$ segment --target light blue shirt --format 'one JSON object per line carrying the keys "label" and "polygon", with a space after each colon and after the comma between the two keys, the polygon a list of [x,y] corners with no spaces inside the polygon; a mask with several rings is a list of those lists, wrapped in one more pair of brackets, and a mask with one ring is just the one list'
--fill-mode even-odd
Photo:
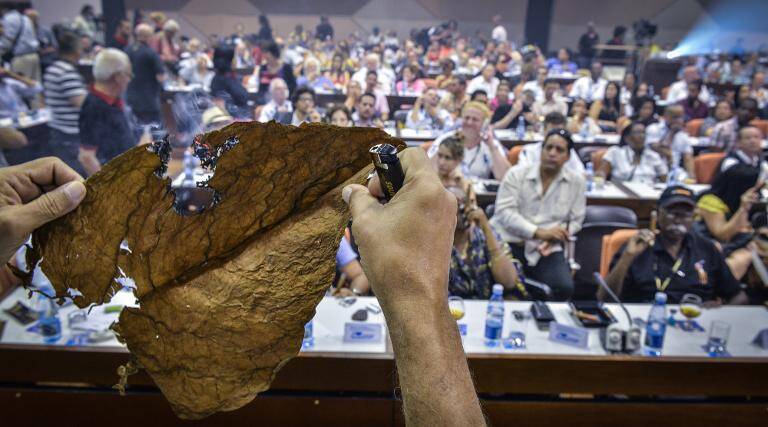
{"label": "light blue shirt", "polygon": [[19,81],[9,78],[4,78],[0,83],[0,118],[11,118],[15,117],[21,112],[27,112],[29,109],[23,98],[31,98],[42,91],[42,86],[38,83],[31,87]]}

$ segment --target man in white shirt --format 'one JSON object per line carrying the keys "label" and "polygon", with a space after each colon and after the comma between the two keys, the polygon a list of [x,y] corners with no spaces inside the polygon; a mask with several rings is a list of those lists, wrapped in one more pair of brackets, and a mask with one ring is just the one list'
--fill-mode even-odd
{"label": "man in white shirt", "polygon": [[314,90],[305,86],[301,86],[295,91],[294,98],[295,109],[291,121],[291,125],[298,126],[306,122],[321,122],[321,117],[315,108],[315,94]]}
{"label": "man in white shirt", "polygon": [[573,142],[566,130],[557,130],[548,135],[543,144],[541,161],[537,164],[515,166],[508,171],[501,184],[497,195],[495,213],[490,223],[505,242],[509,242],[514,257],[523,261],[523,271],[525,276],[547,284],[553,289],[553,300],[566,300],[573,294],[573,282],[569,265],[563,254],[562,244],[581,229],[586,207],[586,189],[584,177],[564,167],[573,148]]}
{"label": "man in white shirt", "polygon": [[277,77],[272,79],[269,86],[270,100],[267,104],[262,107],[258,120],[260,122],[267,122],[274,119],[280,122],[287,122],[287,120],[281,120],[281,117],[290,117],[293,112],[293,108],[291,103],[288,99],[288,88],[286,82],[281,78]]}
{"label": "man in white shirt", "polygon": [[364,89],[366,86],[366,78],[369,71],[375,71],[377,74],[378,88],[386,95],[391,95],[394,86],[395,78],[394,72],[388,68],[380,66],[380,60],[378,54],[375,53],[371,53],[365,56],[365,66],[353,74],[352,79],[356,80]]}
{"label": "man in white shirt", "polygon": [[738,164],[745,164],[754,167],[758,167],[761,171],[761,175],[760,179],[765,180],[768,176],[768,162],[763,160],[762,151],[762,142],[763,136],[761,130],[754,126],[748,125],[738,130],[738,139],[733,149],[723,160],[720,167],[720,172],[723,172],[732,167]]}
{"label": "man in white shirt", "polygon": [[[646,128],[646,144],[662,156],[662,158],[666,160],[670,171],[676,167],[682,167],[685,171],[688,178],[695,179],[693,148],[688,135],[684,129],[684,110],[682,106],[677,104],[666,107],[663,118],[659,122],[651,124]],[[678,176],[677,179],[683,179],[683,176]]]}
{"label": "man in white shirt", "polygon": [[486,64],[482,70],[481,74],[471,80],[467,86],[466,94],[470,95],[477,90],[481,89],[485,91],[489,99],[495,98],[497,89],[499,84],[499,79],[495,75],[495,68],[493,64]]}
{"label": "man in white shirt", "polygon": [[556,80],[551,79],[547,79],[544,84],[544,99],[535,101],[532,109],[534,114],[539,117],[544,117],[553,112],[557,112],[566,117],[568,111],[568,107],[564,100],[557,97],[560,86]]}
{"label": "man in white shirt", "polygon": [[[536,142],[538,143],[526,144],[520,153],[517,165],[526,165],[537,164],[540,162],[543,145],[543,142]],[[544,125],[544,130],[546,134],[553,130],[560,129],[565,129],[566,123],[566,117],[556,111],[545,116]],[[580,159],[576,150],[572,148],[567,162],[565,163],[565,167],[582,176],[585,171],[584,165]]]}
{"label": "man in white shirt", "polygon": [[[689,66],[684,69],[682,80],[677,81],[670,85],[666,100],[670,103],[676,103],[688,98],[688,84],[700,80],[700,74],[695,66]],[[710,104],[711,96],[706,86],[702,86],[698,99],[705,104]]]}
{"label": "man in white shirt", "polygon": [[491,38],[497,43],[506,42],[508,37],[507,32],[503,25],[501,23],[501,15],[496,14],[492,18],[492,22],[494,26],[491,34]]}
{"label": "man in white shirt", "polygon": [[607,80],[602,77],[603,67],[601,63],[597,61],[592,63],[590,76],[585,76],[580,78],[575,81],[569,94],[570,98],[581,98],[589,102],[603,99]]}
{"label": "man in white shirt", "polygon": [[548,72],[546,67],[542,66],[537,69],[537,75],[535,80],[531,80],[524,83],[523,87],[523,91],[529,90],[533,92],[536,100],[540,100],[544,99],[544,83],[547,78]]}
{"label": "man in white shirt", "polygon": [[422,129],[443,130],[450,129],[453,125],[453,119],[448,111],[439,107],[440,100],[436,88],[427,88],[423,93],[416,101],[412,109],[408,114],[406,120],[406,127],[411,129],[424,130]]}

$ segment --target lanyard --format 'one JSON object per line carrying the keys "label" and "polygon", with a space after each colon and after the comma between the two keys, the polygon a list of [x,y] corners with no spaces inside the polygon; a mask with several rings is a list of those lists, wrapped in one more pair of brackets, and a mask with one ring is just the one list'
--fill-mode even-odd
{"label": "lanyard", "polygon": [[679,258],[674,262],[672,269],[672,273],[662,282],[658,275],[658,269],[656,261],[654,263],[655,283],[657,290],[663,293],[669,285],[673,276],[678,274],[680,268],[682,264],[683,255],[681,254]]}

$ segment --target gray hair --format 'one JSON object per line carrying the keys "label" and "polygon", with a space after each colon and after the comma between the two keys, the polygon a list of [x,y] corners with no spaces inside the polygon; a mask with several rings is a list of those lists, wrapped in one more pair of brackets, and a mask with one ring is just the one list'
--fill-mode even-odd
{"label": "gray hair", "polygon": [[100,51],[96,56],[93,63],[93,76],[96,81],[103,82],[109,81],[114,75],[120,72],[125,72],[129,71],[131,64],[129,57],[123,51],[113,48],[107,48]]}

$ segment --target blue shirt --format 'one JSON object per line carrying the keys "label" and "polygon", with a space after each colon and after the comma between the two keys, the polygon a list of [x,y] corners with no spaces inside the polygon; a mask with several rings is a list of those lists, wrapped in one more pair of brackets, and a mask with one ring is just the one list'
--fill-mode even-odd
{"label": "blue shirt", "polygon": [[0,81],[0,118],[13,118],[22,112],[27,112],[29,109],[24,99],[33,97],[43,90],[39,83],[33,86],[29,86],[17,80],[9,78],[5,78]]}

